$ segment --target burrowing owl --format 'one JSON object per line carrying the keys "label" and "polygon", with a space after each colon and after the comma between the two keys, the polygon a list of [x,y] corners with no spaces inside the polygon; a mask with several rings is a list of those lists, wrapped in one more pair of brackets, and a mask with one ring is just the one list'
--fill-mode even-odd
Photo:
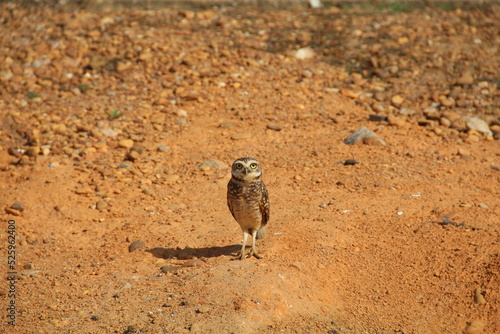
{"label": "burrowing owl", "polygon": [[260,163],[252,158],[246,157],[235,160],[232,166],[232,177],[228,184],[227,199],[229,209],[235,219],[239,224],[243,232],[243,245],[240,253],[235,259],[241,259],[245,258],[245,251],[248,235],[252,235],[252,248],[248,257],[254,256],[259,259],[262,258],[257,254],[255,246],[256,239],[261,239],[265,233],[265,228],[270,216],[270,209],[267,189],[262,180],[262,169]]}

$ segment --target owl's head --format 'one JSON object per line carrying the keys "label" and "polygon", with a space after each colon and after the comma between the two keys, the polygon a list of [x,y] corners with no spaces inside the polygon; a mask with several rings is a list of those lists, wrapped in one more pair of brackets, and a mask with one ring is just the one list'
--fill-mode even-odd
{"label": "owl's head", "polygon": [[232,165],[232,176],[237,179],[243,181],[251,181],[260,180],[262,173],[262,169],[260,163],[256,159],[248,157],[240,158],[234,161]]}

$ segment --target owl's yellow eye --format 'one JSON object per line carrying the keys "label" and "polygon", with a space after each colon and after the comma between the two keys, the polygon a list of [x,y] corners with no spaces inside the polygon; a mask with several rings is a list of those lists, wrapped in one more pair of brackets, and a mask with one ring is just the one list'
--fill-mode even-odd
{"label": "owl's yellow eye", "polygon": [[240,163],[236,163],[238,164],[235,164],[235,168],[240,169],[244,166]]}
{"label": "owl's yellow eye", "polygon": [[249,166],[253,169],[257,168],[257,164],[255,163],[253,163]]}

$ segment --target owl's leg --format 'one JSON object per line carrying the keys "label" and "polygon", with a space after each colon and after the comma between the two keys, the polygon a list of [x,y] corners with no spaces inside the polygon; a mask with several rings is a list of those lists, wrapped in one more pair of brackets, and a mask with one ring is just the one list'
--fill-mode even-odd
{"label": "owl's leg", "polygon": [[245,258],[245,253],[246,245],[248,238],[249,234],[247,231],[243,231],[243,243],[241,251],[238,255],[233,258],[233,259],[237,260],[241,260]]}
{"label": "owl's leg", "polygon": [[257,230],[253,230],[252,233],[252,246],[251,251],[249,255],[249,257],[255,256],[257,259],[261,259],[262,258],[258,253],[257,255],[255,244],[256,244]]}

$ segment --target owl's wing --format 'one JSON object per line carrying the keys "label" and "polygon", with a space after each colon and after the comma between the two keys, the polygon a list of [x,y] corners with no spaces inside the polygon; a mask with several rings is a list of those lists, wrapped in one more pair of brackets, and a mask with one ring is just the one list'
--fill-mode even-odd
{"label": "owl's wing", "polygon": [[231,181],[229,185],[228,184],[227,199],[227,203],[229,210],[231,213],[234,219],[236,220],[236,219],[232,205],[231,206],[232,200],[232,196],[230,195],[231,189]]}
{"label": "owl's wing", "polygon": [[266,186],[262,183],[262,196],[261,200],[259,204],[260,210],[262,216],[262,220],[261,225],[264,226],[267,224],[270,218],[270,207],[268,193]]}

